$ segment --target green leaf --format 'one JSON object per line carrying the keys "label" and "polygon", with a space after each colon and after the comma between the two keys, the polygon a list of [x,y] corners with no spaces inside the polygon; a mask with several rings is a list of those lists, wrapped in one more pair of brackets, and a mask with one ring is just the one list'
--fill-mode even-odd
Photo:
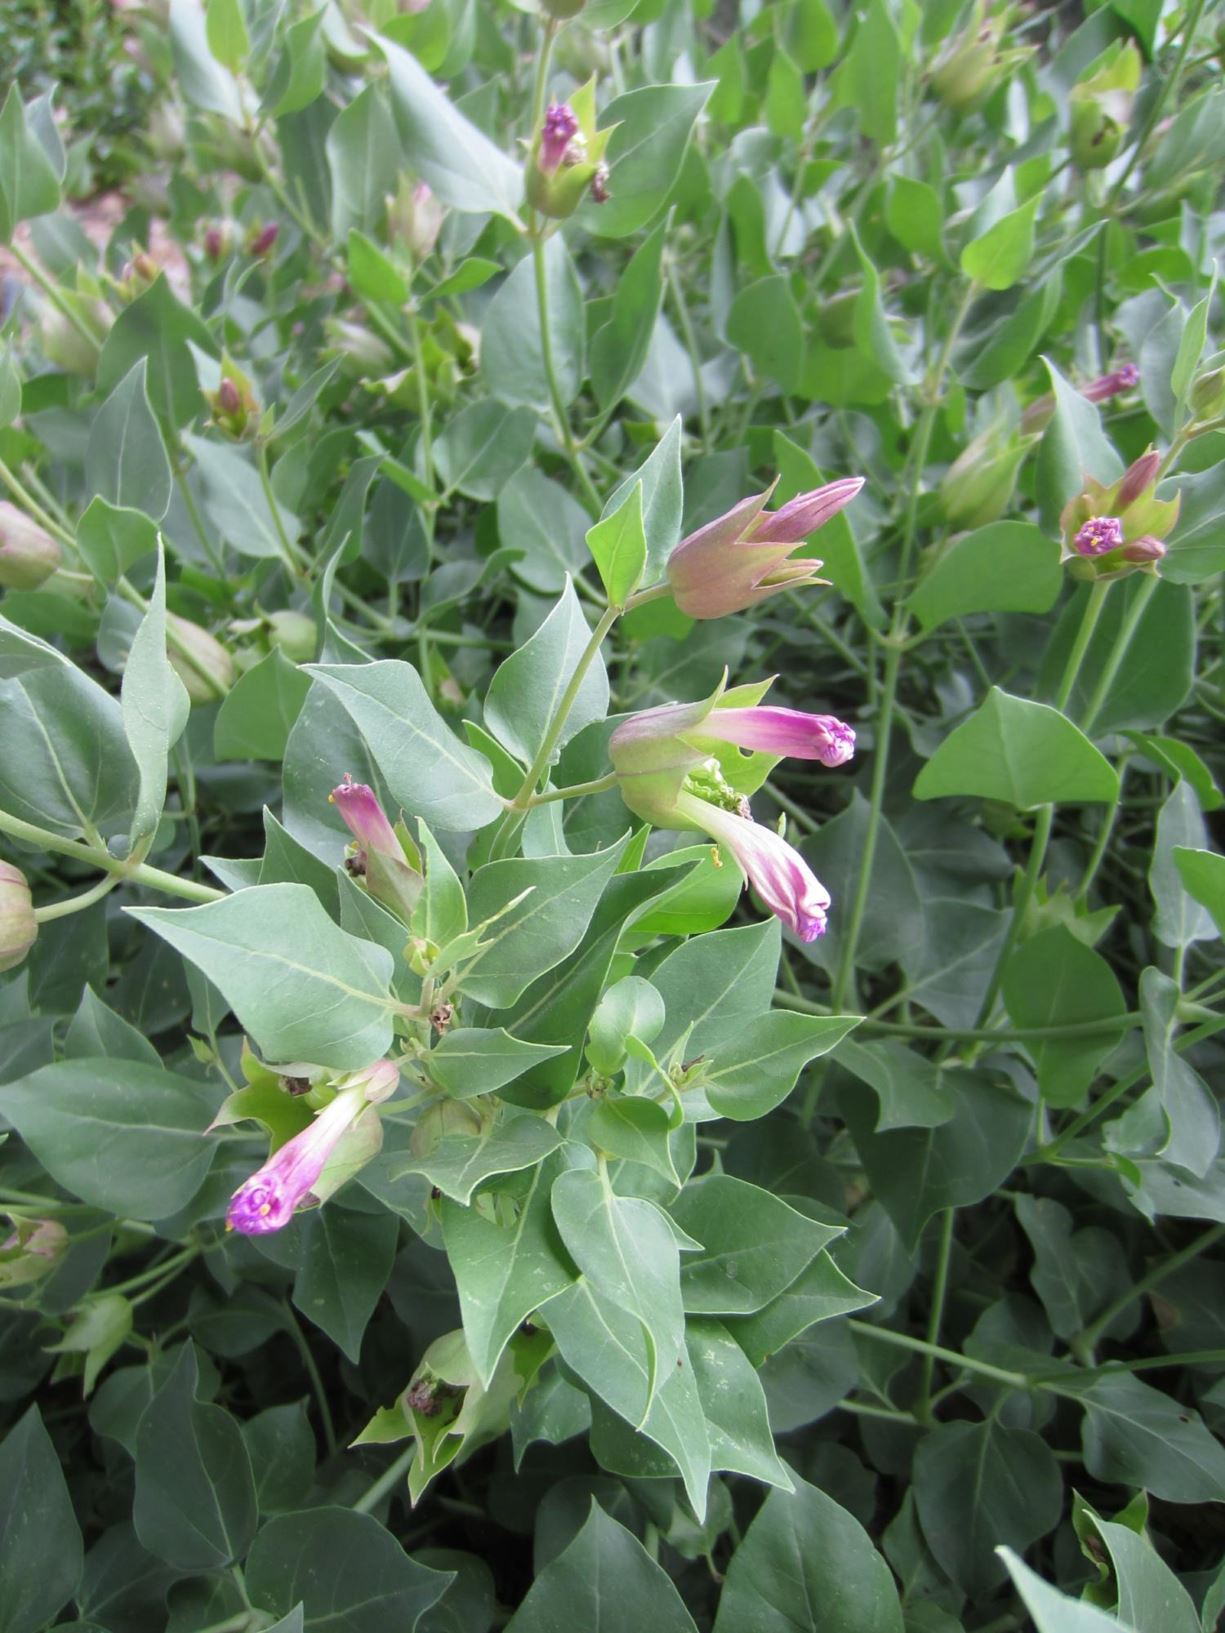
{"label": "green leaf", "polygon": [[861,1093],[842,1091],[838,1102],[865,1168],[872,1191],[881,1201],[907,1245],[916,1243],[927,1220],[942,1208],[968,1206],[991,1194],[1006,1178],[1021,1156],[1032,1125],[1032,1107],[1010,1089],[998,1086],[979,1072],[958,1073],[958,1103],[952,1119],[936,1128],[872,1132],[874,1112]]}
{"label": "green leaf", "polygon": [[198,1369],[194,1345],[185,1343],[172,1373],[157,1391],[141,1419],[136,1441],[133,1522],[143,1547],[181,1571],[216,1570],[244,1556],[257,1525],[256,1493],[249,1459],[239,1426],[226,1410],[197,1400]]}
{"label": "green leaf", "polygon": [[1122,1622],[1141,1630],[1160,1629],[1164,1633],[1201,1633],[1200,1618],[1186,1589],[1161,1558],[1150,1540],[1126,1524],[1102,1520],[1087,1504],[1080,1505],[1079,1518],[1109,1557],[1117,1596],[1116,1613]]}
{"label": "green leaf", "polygon": [[450,1098],[467,1099],[478,1095],[495,1093],[539,1061],[564,1052],[563,1046],[524,1042],[510,1035],[504,1027],[492,1029],[457,1028],[444,1033],[421,1063],[431,1078]]}
{"label": "green leaf", "polygon": [[859,1288],[840,1271],[826,1251],[817,1254],[808,1267],[764,1308],[748,1316],[724,1319],[727,1328],[755,1368],[761,1368],[768,1359],[813,1325],[869,1307],[877,1302],[878,1295]]}
{"label": "green leaf", "polygon": [[1051,1198],[1018,1195],[1013,1202],[1016,1215],[1030,1242],[1035,1260],[1028,1279],[1041,1301],[1053,1331],[1066,1341],[1076,1337],[1110,1298],[1111,1276],[1106,1272],[1112,1263],[1117,1265],[1124,1284],[1129,1276],[1116,1239],[1099,1227],[1089,1226],[1074,1233],[1072,1216],[1063,1205]]}
{"label": "green leaf", "polygon": [[1058,542],[1031,523],[1002,521],[959,536],[942,553],[908,598],[907,604],[924,630],[931,630],[947,620],[978,612],[997,611],[1045,613],[1054,606],[1064,582]]}
{"label": "green leaf", "polygon": [[390,981],[394,961],[386,950],[347,934],[333,923],[312,891],[302,884],[256,885],[223,900],[190,909],[131,909],[131,913],[197,966],[218,987],[265,1059],[276,1062],[309,1061],[341,1071],[360,1069],[385,1054],[392,1040]]}
{"label": "green leaf", "polygon": [[316,1456],[315,1437],[309,1421],[306,1400],[300,1400],[290,1404],[269,1407],[244,1421],[240,1426],[254,1475],[259,1509],[263,1515],[281,1509],[297,1508],[314,1475]]}
{"label": "green leaf", "polygon": [[616,1195],[606,1175],[583,1169],[563,1173],[552,1186],[551,1201],[555,1223],[571,1257],[597,1294],[637,1318],[647,1341],[648,1373],[647,1398],[641,1415],[646,1416],[661,1384],[682,1361],[685,1327],[679,1278],[678,1242],[666,1216],[649,1200]]}
{"label": "green leaf", "polygon": [[689,1321],[687,1347],[710,1437],[713,1469],[740,1473],[787,1491],[793,1490],[792,1474],[776,1453],[763,1387],[745,1353],[721,1322],[708,1318]]}
{"label": "green leaf", "polygon": [[139,511],[156,521],[164,516],[169,506],[172,490],[172,473],[156,418],[150,406],[146,383],[149,359],[140,357],[107,398],[91,424],[86,456],[86,480],[88,487],[110,504]]}
{"label": "green leaf", "polygon": [[[484,1005],[501,1009],[515,1003],[533,981],[572,954],[582,939],[598,904],[624,853],[625,840],[586,856],[553,856],[506,860],[486,864],[475,872],[468,891],[469,917],[474,926],[503,912],[487,933],[492,944],[472,960],[462,976],[462,991]],[[522,896],[517,906],[509,906]]]}
{"label": "green leaf", "polygon": [[0,1633],[35,1633],[51,1622],[76,1592],[81,1579],[83,1559],[82,1539],[58,1456],[36,1405],[31,1405],[0,1443]]}
{"label": "green leaf", "polygon": [[939,265],[948,265],[943,240],[944,214],[939,194],[926,182],[899,174],[891,176],[885,204],[885,220],[890,232],[911,254],[922,256]]}
{"label": "green leaf", "polygon": [[1004,971],[1003,995],[1011,1020],[1020,1028],[1070,1027],[1120,1017],[1118,1029],[1071,1038],[1049,1038],[1028,1042],[1026,1046],[1035,1061],[1040,1091],[1049,1105],[1065,1107],[1081,1104],[1103,1059],[1115,1048],[1127,1031],[1126,1005],[1121,988],[1108,962],[1060,924],[1035,934],[1010,956]]}
{"label": "green leaf", "polygon": [[668,222],[661,222],[640,245],[614,287],[610,318],[594,335],[590,350],[590,380],[600,407],[605,413],[613,409],[642,372],[662,304],[664,291],[662,257]]}
{"label": "green leaf", "polygon": [[365,300],[386,302],[401,307],[409,299],[409,281],[390,258],[375,243],[356,228],[350,228],[347,237],[347,263],[348,279],[355,293]]}
{"label": "green leaf", "polygon": [[513,408],[486,397],[462,409],[447,425],[434,448],[436,470],[448,488],[476,499],[493,500],[527,461],[536,434],[537,416],[527,408]]}
{"label": "green leaf", "polygon": [[54,211],[60,203],[60,178],[46,151],[30,128],[17,85],[12,83],[0,112],[0,243],[9,243],[18,223]]}
{"label": "green leaf", "polygon": [[804,330],[788,281],[783,275],[774,275],[760,279],[737,293],[728,311],[725,327],[727,342],[747,355],[758,375],[776,382],[784,392],[794,392],[799,384],[804,362]]}
{"label": "green leaf", "polygon": [[669,1114],[659,1102],[635,1096],[622,1096],[602,1100],[593,1104],[583,1126],[583,1135],[593,1147],[614,1158],[641,1164],[659,1174],[669,1185],[679,1188],[681,1181],[676,1169],[670,1142],[671,1126]]}
{"label": "green leaf", "polygon": [[1055,708],[1010,695],[994,685],[977,711],[941,743],[916,780],[913,791],[918,800],[968,794],[1026,809],[1049,803],[1111,803],[1119,796],[1118,773],[1078,728]]}
{"label": "green leaf", "polygon": [[413,168],[443,202],[462,212],[499,213],[514,218],[524,195],[521,170],[461,113],[412,55],[385,37],[374,37],[387,62],[393,107],[405,150],[410,154]]}
{"label": "green leaf", "polygon": [[[284,558],[279,528],[260,478],[252,462],[235,448],[187,433],[182,440],[194,460],[205,512],[223,541],[242,556],[257,559]],[[282,526],[292,539],[302,529],[299,520],[283,504],[278,507]]]}
{"label": "green leaf", "polygon": [[283,47],[265,90],[260,112],[270,112],[277,118],[303,111],[323,92],[327,75],[327,62],[322,31],[326,7],[300,18],[285,30]]}
{"label": "green leaf", "polygon": [[1225,858],[1205,849],[1190,848],[1176,844],[1171,847],[1171,854],[1185,889],[1195,900],[1208,909],[1216,925],[1218,934],[1225,935]]}
{"label": "green leaf", "polygon": [[647,561],[647,543],[643,518],[643,490],[640,482],[631,488],[617,510],[590,528],[586,536],[587,546],[599,572],[611,605],[622,606],[641,581]]}
{"label": "green leaf", "polygon": [[729,1017],[725,1024],[712,1023],[701,1035],[706,1056],[699,1080],[709,1103],[717,1115],[738,1121],[749,1121],[766,1115],[782,1102],[794,1087],[800,1071],[812,1060],[828,1052],[859,1024],[859,1017],[825,1017],[779,1011],[742,1018]]}
{"label": "green leaf", "polygon": [[113,392],[142,358],[148,360],[146,383],[150,405],[159,419],[179,429],[199,416],[203,406],[196,368],[188,342],[210,357],[215,355],[216,344],[208,327],[200,317],[176,298],[164,273],[122,310],[107,335],[98,363],[97,383],[100,391]]}
{"label": "green leaf", "polygon": [[507,1633],[553,1633],[562,1628],[582,1628],[585,1633],[602,1633],[615,1627],[637,1626],[652,1633],[696,1633],[696,1628],[669,1576],[630,1532],[614,1521],[593,1499],[586,1523],[566,1548],[541,1571],[507,1627]]}
{"label": "green leaf", "polygon": [[875,1128],[878,1133],[901,1127],[935,1127],[948,1121],[954,1112],[955,1091],[942,1066],[899,1042],[878,1039],[865,1042],[847,1039],[838,1046],[837,1064],[868,1084],[876,1093],[881,1107]]}
{"label": "green leaf", "polygon": [[[795,1492],[771,1490],[727,1567],[714,1633],[790,1633],[819,1624],[823,1633],[903,1633],[902,1610],[889,1568],[855,1518],[826,1494],[794,1475]],[[815,1607],[820,1607],[820,1623],[814,1623]]]}
{"label": "green leaf", "polygon": [[1123,1625],[1115,1618],[1085,1602],[1068,1597],[1046,1583],[1008,1548],[1000,1548],[1000,1555],[1034,1622],[1037,1633],[1119,1633]]}
{"label": "green leaf", "polygon": [[1156,1154],[1199,1178],[1206,1176],[1215,1161],[1220,1145],[1220,1116],[1218,1106],[1206,1083],[1175,1046],[1181,994],[1178,983],[1153,966],[1142,971],[1139,987],[1145,1046],[1153,1081],[1151,1093],[1161,1106],[1169,1131]]}
{"label": "green leaf", "polygon": [[1174,1503],[1201,1503],[1225,1501],[1225,1447],[1207,1430],[1197,1412],[1126,1373],[1096,1378],[1083,1386],[1077,1384],[1074,1392],[1087,1413],[1081,1436],[1086,1468],[1098,1480],[1146,1489],[1152,1495]]}
{"label": "green leaf", "polygon": [[446,1135],[425,1155],[415,1158],[397,1171],[392,1177],[413,1173],[423,1174],[438,1191],[467,1207],[476,1188],[493,1175],[516,1172],[534,1167],[561,1145],[561,1138],[552,1125],[533,1113],[509,1114],[486,1122],[478,1135]]}
{"label": "green leaf", "polygon": [[503,812],[503,802],[494,792],[489,762],[457,739],[434,707],[416,670],[407,662],[388,660],[362,665],[321,664],[306,666],[306,673],[321,682],[341,704],[366,741],[393,799],[400,807],[440,830],[467,830],[481,827]]}
{"label": "green leaf", "polygon": [[912,383],[912,373],[900,354],[886,316],[881,297],[881,279],[876,267],[864,249],[853,221],[850,226],[850,233],[863,277],[863,282],[855,299],[853,314],[853,331],[856,348],[889,380],[898,384]]}
{"label": "green leaf", "polygon": [[1000,218],[962,249],[959,261],[961,269],[968,278],[990,290],[1003,291],[1017,283],[1029,267],[1034,252],[1034,221],[1043,195],[1039,193],[1014,210]]}
{"label": "green leaf", "polygon": [[1005,1567],[994,1551],[1001,1543],[1022,1550],[1057,1526],[1063,1509],[1063,1480],[1053,1452],[1036,1433],[990,1421],[939,1423],[919,1442],[914,1461],[914,1498],[924,1535],[939,1564],[972,1600],[981,1600],[1005,1578]]}
{"label": "green leaf", "polygon": [[663,574],[667,559],[680,537],[683,511],[683,486],[681,467],[682,422],[679,415],[672,420],[664,434],[650,454],[614,491],[604,505],[601,521],[615,514],[635,485],[641,484],[643,519],[648,548],[647,583],[652,582]]}
{"label": "green leaf", "polygon": [[0,354],[0,430],[9,426],[20,416],[23,390],[22,380],[10,348],[6,347]]}
{"label": "green leaf", "polygon": [[224,67],[236,73],[243,65],[250,49],[250,42],[240,0],[209,0],[205,16],[206,39],[213,57]]}
{"label": "green leaf", "polygon": [[[556,604],[534,634],[497,668],[485,698],[485,726],[527,767],[545,742],[562,700],[590,642],[592,632],[572,584],[567,582]],[[608,678],[598,651],[585,673],[554,743],[558,750],[587,725],[605,719],[609,698]]]}
{"label": "green leaf", "polygon": [[796,1280],[820,1250],[842,1234],[841,1228],[817,1223],[760,1187],[725,1174],[713,1174],[688,1184],[671,1208],[671,1216],[684,1231],[702,1244],[699,1252],[687,1253],[681,1271],[681,1289],[686,1310],[693,1313],[721,1315],[747,1314],[762,1309]]}
{"label": "green leaf", "polygon": [[836,105],[854,107],[862,133],[883,148],[896,137],[902,57],[902,42],[889,7],[881,0],[870,0],[870,4],[861,12],[849,48],[844,46],[841,60],[831,79]]}
{"label": "green leaf", "polygon": [[[529,253],[516,264],[485,310],[481,331],[480,360],[482,376],[492,395],[507,404],[526,405],[547,413],[552,400],[550,377],[542,335],[533,256]],[[585,326],[582,290],[563,237],[559,233],[548,239],[542,250],[549,319],[549,343],[552,371],[562,405],[569,405],[577,395],[585,374]]]}
{"label": "green leaf", "polygon": [[331,180],[331,217],[333,237],[344,242],[353,228],[367,234],[375,232],[386,215],[386,198],[395,193],[404,161],[395,120],[381,86],[368,85],[342,109],[327,131],[326,154]]}
{"label": "green leaf", "polygon": [[242,120],[245,112],[242,96],[236,78],[217,61],[210,48],[204,11],[199,0],[171,0],[169,11],[169,34],[176,80],[188,105],[203,112],[216,113],[236,125]]}
{"label": "green leaf", "polygon": [[572,1284],[575,1276],[554,1223],[550,1203],[551,1185],[562,1168],[561,1157],[554,1156],[498,1190],[517,1204],[514,1214],[491,1219],[476,1209],[444,1200],[440,1206],[444,1241],[456,1282],[468,1351],[484,1384],[489,1385],[506,1344],[522,1322]]}
{"label": "green leaf", "polygon": [[99,1057],[134,1061],[160,1070],[160,1058],[155,1047],[136,1029],[103,1002],[91,988],[87,987],[64,1037],[63,1046],[65,1059],[75,1059]]}
{"label": "green leaf", "polygon": [[209,1085],[126,1058],[74,1058],[43,1067],[29,1076],[0,1087],[0,1109],[54,1179],[81,1200],[120,1216],[152,1221],[165,1218],[183,1208],[198,1191],[211,1164],[215,1147],[201,1137],[217,1106],[217,1093]]}
{"label": "green leaf", "polygon": [[1153,922],[1153,934],[1166,946],[1178,948],[1200,940],[1213,939],[1217,933],[1213,917],[1185,887],[1174,853],[1176,849],[1202,849],[1208,836],[1198,801],[1189,783],[1179,780],[1158,813],[1149,879],[1149,885],[1156,907]]}
{"label": "green leaf", "polygon": [[305,1214],[296,1226],[300,1234],[301,1256],[292,1296],[295,1307],[329,1336],[354,1365],[360,1360],[362,1336],[392,1272],[398,1240],[399,1222],[390,1212],[360,1213],[330,1204]]}
{"label": "green leaf", "polygon": [[[844,509],[825,523],[817,535],[824,572],[839,592],[854,605],[864,622],[874,628],[880,628],[886,619],[875,587],[868,574],[852,529],[849,512]],[[823,484],[826,478],[810,454],[796,444],[781,429],[773,433],[774,453],[780,477],[774,503],[780,505]]]}
{"label": "green leaf", "polygon": [[568,576],[576,576],[588,563],[588,553],[583,541],[591,520],[587,512],[563,487],[531,466],[517,472],[503,487],[497,498],[498,532],[504,547],[523,554],[511,565],[515,577],[541,595],[555,596],[563,590]]}
{"label": "green leaf", "polygon": [[551,1302],[544,1317],[564,1361],[615,1413],[665,1451],[680,1471],[689,1503],[700,1520],[704,1518],[711,1461],[709,1435],[692,1368],[686,1363],[656,1370],[656,1354],[641,1320],[596,1288],[585,1276]]}
{"label": "green leaf", "polygon": [[103,497],[95,496],[77,524],[77,543],[84,563],[104,585],[111,586],[139,560],[157,549],[157,529],[149,517],[139,510],[113,508]]}
{"label": "green leaf", "polygon": [[692,84],[645,85],[617,96],[600,112],[600,128],[613,130],[605,156],[610,171],[608,200],[602,204],[585,202],[576,217],[586,231],[601,237],[625,237],[647,224],[666,201],[681,170],[692,130],[713,89],[715,81]]}
{"label": "green leaf", "polygon": [[121,705],[126,736],[138,769],[139,789],[130,836],[133,847],[154,835],[165,803],[169,752],[184,730],[191,705],[184,685],[168,661],[166,650],[165,555],[159,548],[156,580],[145,614],[132,641],[121,687]]}
{"label": "green leaf", "polygon": [[240,677],[223,700],[214,724],[214,752],[219,760],[282,760],[291,729],[301,711],[311,687],[310,679],[276,647]]}
{"label": "green leaf", "polygon": [[391,1629],[413,1629],[424,1612],[439,1600],[453,1578],[450,1573],[429,1570],[406,1555],[398,1540],[372,1516],[342,1507],[319,1507],[273,1518],[264,1525],[251,1548],[245,1570],[246,1586],[252,1603],[261,1610],[287,1617],[299,1602],[304,1608],[303,1633],[388,1633]]}

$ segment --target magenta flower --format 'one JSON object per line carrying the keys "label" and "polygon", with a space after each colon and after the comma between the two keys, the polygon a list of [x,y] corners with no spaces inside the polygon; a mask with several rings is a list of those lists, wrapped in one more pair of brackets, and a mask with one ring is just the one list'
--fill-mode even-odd
{"label": "magenta flower", "polygon": [[794,548],[846,506],[862,490],[862,477],[840,479],[796,498],[775,513],[764,510],[771,491],[742,500],[728,512],[686,537],[673,550],[667,564],[667,577],[678,609],[694,619],[711,619],[740,611],[784,589],[821,581],[815,576],[822,563],[810,558],[787,560]]}
{"label": "magenta flower", "polygon": [[284,1228],[299,1208],[319,1199],[313,1193],[327,1165],[341,1143],[371,1106],[387,1098],[398,1083],[399,1069],[390,1061],[381,1061],[343,1081],[337,1095],[308,1126],[281,1146],[232,1196],[227,1212],[227,1226],[244,1234],[265,1234]]}
{"label": "magenta flower", "polygon": [[537,163],[540,171],[546,175],[553,175],[565,161],[571,143],[580,133],[579,120],[568,104],[551,104],[546,113],[541,130]]}
{"label": "magenta flower", "polygon": [[1080,556],[1093,557],[1099,556],[1119,547],[1123,542],[1124,535],[1122,522],[1114,516],[1099,516],[1088,519],[1079,529],[1073,540],[1073,548]]}
{"label": "magenta flower", "polygon": [[684,792],[677,799],[678,813],[730,850],[744,874],[770,910],[804,942],[811,942],[825,933],[831,898],[801,856],[775,830],[755,823],[751,817],[723,809]]}
{"label": "magenta flower", "polygon": [[357,844],[348,859],[349,872],[364,880],[371,896],[407,922],[423,886],[423,876],[406,858],[404,848],[371,787],[355,782],[348,773],[328,798],[337,808]]}
{"label": "magenta flower", "polygon": [[774,755],[818,760],[831,769],[847,762],[854,754],[855,734],[852,728],[833,716],[762,705],[722,708],[704,702],[690,705],[667,705],[644,711],[621,723],[610,736],[609,751],[615,768],[632,774],[639,770],[652,770],[677,762],[676,744],[692,752],[681,757],[695,764],[710,755],[721,742]]}

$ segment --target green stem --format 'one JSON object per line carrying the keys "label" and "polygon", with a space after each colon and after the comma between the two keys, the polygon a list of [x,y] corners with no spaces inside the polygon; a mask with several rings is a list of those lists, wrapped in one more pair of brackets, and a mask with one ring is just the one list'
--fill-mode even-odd
{"label": "green stem", "polygon": [[711,431],[709,405],[702,373],[701,359],[688,307],[681,289],[674,261],[669,257],[667,272],[668,286],[690,363],[693,379],[698,416],[701,433],[701,448],[704,453],[710,443]]}
{"label": "green stem", "polygon": [[356,1513],[369,1513],[386,1493],[404,1479],[414,1459],[416,1448],[415,1441],[384,1471],[350,1507]]}
{"label": "green stem", "polygon": [[[433,453],[431,410],[428,381],[426,376],[419,324],[415,307],[410,303],[406,311],[416,382],[418,413],[421,426],[421,448],[425,483],[433,493],[435,489],[435,473]],[[427,531],[432,545],[433,527],[433,514],[431,509],[426,518]]]}
{"label": "green stem", "polygon": [[1081,723],[1081,729],[1089,735],[1112,689],[1123,662],[1127,655],[1141,619],[1160,581],[1155,575],[1146,575],[1143,582],[1133,596],[1107,661],[1101,673]]}
{"label": "green stem", "polygon": [[594,515],[600,514],[601,502],[585,468],[570,424],[568,412],[562,398],[556,372],[550,323],[547,269],[545,259],[545,239],[538,231],[532,235],[532,254],[541,344],[541,351],[555,424],[569,463]]}
{"label": "green stem", "polygon": [[125,1295],[144,1287],[150,1282],[159,1283],[171,1279],[188,1263],[199,1257],[202,1250],[198,1244],[191,1244],[170,1258],[150,1267],[125,1281],[103,1290],[109,1294]]}
{"label": "green stem", "polygon": [[34,909],[34,918],[39,925],[85,910],[104,897],[121,882],[116,875],[105,876],[89,889],[77,895]]}
{"label": "green stem", "polygon": [[914,1413],[921,1423],[932,1422],[931,1398],[934,1367],[947,1290],[956,1209],[951,1207],[943,1210],[938,1254],[932,1291],[927,1332],[928,1352],[923,1356],[919,1396]]}
{"label": "green stem", "polygon": [[46,296],[91,347],[100,348],[105,337],[94,330],[74,304],[66,299],[59,287],[45,272],[38,263],[25,253],[14,237],[7,246],[10,252],[30,277],[36,281]]}
{"label": "green stem", "polygon": [[286,1314],[286,1329],[297,1348],[317,1403],[322,1431],[329,1457],[336,1454],[337,1441],[331,1409],[317,1364],[290,1304],[286,1301],[283,1306]]}
{"label": "green stem", "polygon": [[50,515],[33,497],[6,463],[0,459],[0,478],[16,500],[37,524],[72,551],[75,558],[77,551],[75,537]]}
{"label": "green stem", "polygon": [[1135,1301],[1183,1266],[1195,1259],[1225,1237],[1225,1222],[1211,1227],[1185,1248],[1167,1258],[1138,1280],[1130,1285],[1124,1294],[1117,1298],[1077,1335],[1073,1343],[1076,1352],[1091,1355],[1101,1337],[1113,1320]]}
{"label": "green stem", "polygon": [[880,1407],[854,1400],[848,1397],[839,1401],[835,1410],[842,1410],[855,1415],[859,1415],[892,1422],[899,1422],[909,1425],[918,1426],[920,1421],[914,1414],[894,1408]]}
{"label": "green stem", "polygon": [[868,1338],[924,1355],[1016,1389],[1029,1390],[1034,1380],[1025,1374],[1001,1368],[930,1342],[849,1317],[848,1327]]}
{"label": "green stem", "polygon": [[35,848],[59,853],[118,876],[122,880],[146,886],[199,903],[223,899],[227,893],[180,877],[144,863],[132,863],[112,856],[103,847],[70,839],[0,811],[0,830]]}
{"label": "green stem", "polygon": [[619,616],[619,608],[608,607],[600,618],[575,666],[574,670],[534,759],[512,803],[512,807],[522,810],[527,808],[553,753],[589,668],[597,656],[604,641]]}
{"label": "green stem", "polygon": [[561,800],[574,798],[606,791],[615,787],[619,781],[617,773],[613,772],[600,778],[530,796],[528,802],[529,808]]}
{"label": "green stem", "polygon": [[257,462],[261,484],[274,525],[281,551],[283,562],[291,577],[301,579],[307,577],[305,565],[287,533],[279,504],[272,485],[268,460],[267,445],[261,440],[257,447]]}

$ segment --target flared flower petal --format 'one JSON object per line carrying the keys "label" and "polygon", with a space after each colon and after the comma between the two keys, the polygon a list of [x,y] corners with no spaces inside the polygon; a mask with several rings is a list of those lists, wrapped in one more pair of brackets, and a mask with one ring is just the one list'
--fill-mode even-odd
{"label": "flared flower petal", "polygon": [[714,806],[683,792],[678,801],[679,812],[733,854],[743,873],[770,910],[804,942],[812,942],[825,933],[831,898],[799,853],[775,831],[744,816]]}

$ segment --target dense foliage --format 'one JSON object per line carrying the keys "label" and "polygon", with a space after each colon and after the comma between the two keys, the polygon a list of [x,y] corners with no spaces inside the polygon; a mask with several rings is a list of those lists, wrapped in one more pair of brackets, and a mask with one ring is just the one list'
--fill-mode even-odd
{"label": "dense foliage", "polygon": [[0,1633],[469,1633],[604,1629],[731,1633],[1212,1633],[1225,1607],[1225,1161],[1219,1153],[1225,861],[1209,833],[1222,796],[1225,360],[1216,348],[1225,123],[1220,8],[1198,0],[1025,7],[964,0],[171,0],[115,5],[19,0],[0,19],[13,84],[0,112],[0,587]]}

